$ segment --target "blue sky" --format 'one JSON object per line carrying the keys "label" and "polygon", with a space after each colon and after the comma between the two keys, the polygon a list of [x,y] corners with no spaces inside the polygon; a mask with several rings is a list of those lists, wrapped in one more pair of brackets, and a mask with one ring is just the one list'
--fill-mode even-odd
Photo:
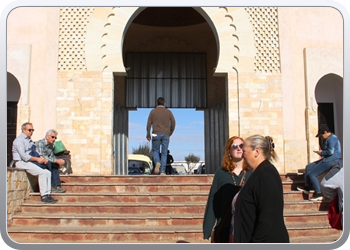
{"label": "blue sky", "polygon": [[[200,161],[204,161],[204,111],[195,111],[195,109],[168,109],[172,111],[176,121],[176,127],[174,132],[170,139],[169,150],[175,161],[184,161],[184,157],[192,153],[195,155],[200,157]],[[129,152],[132,152],[132,148],[138,148],[140,144],[149,143],[149,147],[151,144],[146,139],[146,125],[149,113],[152,109],[142,109],[140,108],[136,111],[129,111]]]}

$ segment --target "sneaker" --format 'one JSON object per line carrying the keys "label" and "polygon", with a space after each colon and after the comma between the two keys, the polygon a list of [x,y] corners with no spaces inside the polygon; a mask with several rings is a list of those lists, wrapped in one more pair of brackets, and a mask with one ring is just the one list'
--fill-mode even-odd
{"label": "sneaker", "polygon": [[159,174],[161,164],[158,162],[157,162],[155,167],[154,174]]}
{"label": "sneaker", "polygon": [[41,197],[41,202],[44,203],[50,203],[52,204],[57,202],[58,201],[52,198],[52,197],[48,195],[45,195]]}
{"label": "sneaker", "polygon": [[162,172],[162,173],[159,174],[161,175],[166,175],[166,174]]}
{"label": "sneaker", "polygon": [[59,200],[55,199],[50,195],[47,196],[51,197],[49,198],[55,201],[56,202]]}
{"label": "sneaker", "polygon": [[66,191],[67,190],[60,188],[62,187],[58,186],[56,187],[52,187],[51,189],[51,193],[65,193]]}
{"label": "sneaker", "polygon": [[310,193],[310,188],[307,186],[303,186],[305,187],[297,187],[298,192],[299,191],[302,191],[303,193],[308,194]]}
{"label": "sneaker", "polygon": [[323,195],[321,194],[323,193],[314,193],[314,195],[308,200],[313,201],[320,201],[324,199]]}

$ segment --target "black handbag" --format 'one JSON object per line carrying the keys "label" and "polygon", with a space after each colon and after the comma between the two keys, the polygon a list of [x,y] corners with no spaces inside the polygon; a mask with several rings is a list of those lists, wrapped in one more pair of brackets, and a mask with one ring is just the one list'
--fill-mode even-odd
{"label": "black handbag", "polygon": [[218,243],[222,242],[221,239],[221,229],[223,224],[223,220],[224,222],[226,218],[230,209],[227,209],[227,210],[222,220],[221,226],[220,224],[219,226],[217,222],[216,221],[216,225],[213,227],[210,239],[211,239],[211,243]]}

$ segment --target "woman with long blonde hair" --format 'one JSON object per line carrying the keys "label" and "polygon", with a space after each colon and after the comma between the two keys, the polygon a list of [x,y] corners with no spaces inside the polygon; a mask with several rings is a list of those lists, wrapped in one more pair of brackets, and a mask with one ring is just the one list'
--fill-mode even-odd
{"label": "woman with long blonde hair", "polygon": [[[211,238],[211,242],[220,243],[229,243],[229,238],[231,223],[231,203],[234,196],[249,177],[252,171],[244,164],[243,155],[243,145],[244,139],[238,136],[234,136],[229,138],[225,145],[225,151],[222,160],[222,166],[217,169],[214,176],[207,202],[203,222],[203,238],[207,239]],[[212,235],[213,228],[215,228],[215,234]]]}

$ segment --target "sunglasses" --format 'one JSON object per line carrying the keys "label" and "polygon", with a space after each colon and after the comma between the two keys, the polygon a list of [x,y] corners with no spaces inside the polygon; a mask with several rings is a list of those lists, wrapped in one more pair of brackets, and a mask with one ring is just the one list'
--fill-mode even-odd
{"label": "sunglasses", "polygon": [[239,148],[238,147],[241,149],[243,149],[243,143],[242,143],[238,145],[236,144],[234,144],[230,147],[235,150]]}
{"label": "sunglasses", "polygon": [[57,139],[57,137],[53,136],[50,137],[53,139]]}
{"label": "sunglasses", "polygon": [[30,132],[34,132],[34,129],[26,129]]}

